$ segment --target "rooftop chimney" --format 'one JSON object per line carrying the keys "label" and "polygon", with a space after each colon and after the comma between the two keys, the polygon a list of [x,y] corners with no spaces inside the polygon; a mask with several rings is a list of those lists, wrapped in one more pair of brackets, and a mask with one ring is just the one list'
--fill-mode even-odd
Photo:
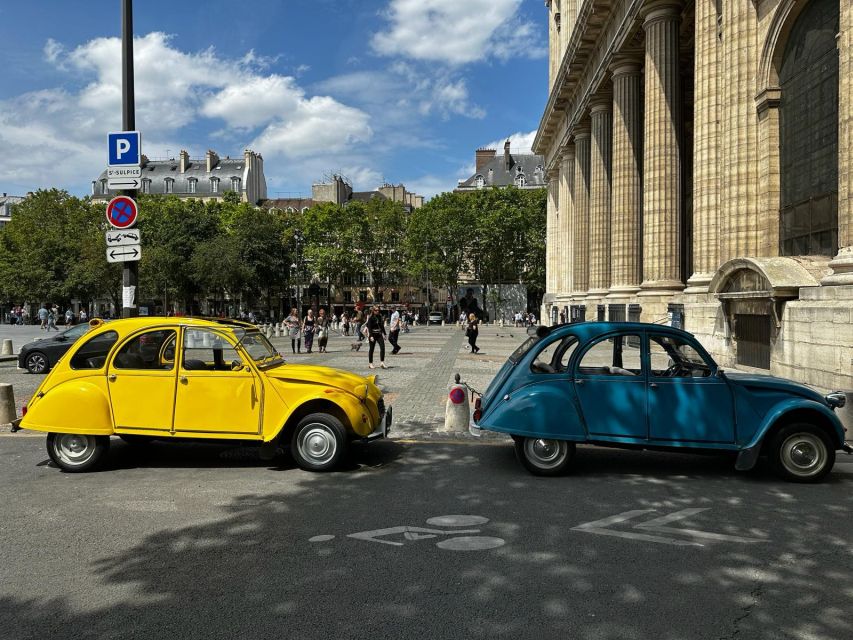
{"label": "rooftop chimney", "polygon": [[181,150],[179,156],[179,169],[180,173],[184,174],[189,166],[189,153],[185,150]]}
{"label": "rooftop chimney", "polygon": [[219,157],[216,152],[212,150],[208,150],[205,155],[206,167],[206,172],[211,172],[214,167],[219,163]]}
{"label": "rooftop chimney", "polygon": [[510,141],[511,140],[507,139],[504,145],[504,154],[505,168],[508,172],[511,169],[512,163],[510,151]]}
{"label": "rooftop chimney", "polygon": [[483,168],[496,156],[496,149],[480,148],[475,151],[475,172],[480,173]]}

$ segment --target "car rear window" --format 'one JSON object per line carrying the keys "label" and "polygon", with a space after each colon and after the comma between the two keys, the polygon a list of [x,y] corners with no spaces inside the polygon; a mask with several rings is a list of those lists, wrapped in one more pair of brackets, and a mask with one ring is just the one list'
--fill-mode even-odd
{"label": "car rear window", "polygon": [[116,331],[108,331],[94,336],[81,345],[76,351],[70,362],[71,369],[98,369],[103,368],[108,354],[119,338]]}

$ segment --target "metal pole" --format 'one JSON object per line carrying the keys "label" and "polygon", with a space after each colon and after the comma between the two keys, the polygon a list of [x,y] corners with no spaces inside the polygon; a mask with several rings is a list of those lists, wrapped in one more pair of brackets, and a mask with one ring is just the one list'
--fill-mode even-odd
{"label": "metal pole", "polygon": [[[122,0],[122,122],[124,131],[135,131],[135,99],[134,90],[132,0]],[[138,262],[123,262],[122,287],[122,318],[138,317],[137,295],[138,291]],[[136,195],[134,191],[124,190],[119,193],[132,198]],[[127,299],[132,290],[132,301],[128,306]]]}

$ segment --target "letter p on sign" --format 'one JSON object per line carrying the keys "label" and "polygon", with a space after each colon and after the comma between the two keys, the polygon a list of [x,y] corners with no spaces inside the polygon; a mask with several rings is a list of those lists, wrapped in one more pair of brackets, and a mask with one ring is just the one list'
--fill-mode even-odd
{"label": "letter p on sign", "polygon": [[141,137],[139,131],[130,131],[128,132],[110,133],[108,136],[108,146],[109,166],[114,167],[135,166],[140,164],[141,156],[140,150],[141,146]]}

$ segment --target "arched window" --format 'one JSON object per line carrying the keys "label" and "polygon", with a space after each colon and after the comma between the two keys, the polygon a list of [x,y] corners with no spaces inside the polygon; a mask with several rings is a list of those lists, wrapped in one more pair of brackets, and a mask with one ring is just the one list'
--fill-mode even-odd
{"label": "arched window", "polygon": [[195,178],[192,178],[188,179],[188,185],[189,193],[194,195],[197,191],[197,184],[198,180]]}
{"label": "arched window", "polygon": [[142,179],[142,193],[146,194],[150,193],[151,179],[147,178],[143,178],[145,179]]}
{"label": "arched window", "polygon": [[209,180],[211,180],[211,193],[215,193],[213,194],[219,193],[219,185],[220,179],[217,177],[213,177]]}
{"label": "arched window", "polygon": [[475,178],[475,184],[476,188],[481,189],[485,186],[485,181],[483,176],[478,174]]}
{"label": "arched window", "polygon": [[836,38],[839,28],[839,4],[837,0],[812,0],[797,17],[785,47],[779,75],[781,93],[780,108],[780,249],[782,255],[835,255],[838,243],[837,194],[838,184],[838,110],[839,62]]}
{"label": "arched window", "polygon": [[164,183],[165,181],[165,194],[172,194],[174,191],[174,179],[170,177],[166,177]]}
{"label": "arched window", "polygon": [[234,191],[238,192],[240,191],[240,187],[241,179],[238,177],[231,177],[231,189]]}
{"label": "arched window", "polygon": [[516,177],[515,179],[515,183],[516,187],[523,188],[526,184],[526,179],[523,173],[519,173]]}

